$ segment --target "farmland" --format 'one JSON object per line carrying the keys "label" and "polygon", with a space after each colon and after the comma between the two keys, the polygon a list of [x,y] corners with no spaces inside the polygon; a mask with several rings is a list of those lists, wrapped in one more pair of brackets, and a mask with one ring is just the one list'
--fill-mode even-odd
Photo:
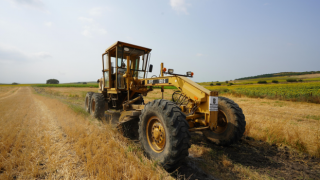
{"label": "farmland", "polygon": [[[286,84],[288,79],[291,79],[300,80],[303,82],[315,82],[320,81],[320,74],[307,74],[303,75],[286,76],[268,77],[264,77],[251,79],[239,80],[230,80],[227,84],[224,80],[223,82],[218,82],[222,85],[227,85],[228,83],[232,83],[235,85],[242,85],[257,84],[259,80],[260,81],[265,81],[269,84],[272,84],[273,79],[274,80],[278,81],[278,83],[281,83]],[[215,85],[218,81],[217,82],[211,81],[213,82],[204,82],[198,83],[204,86],[208,86],[211,84]]]}
{"label": "farmland", "polygon": [[[9,179],[13,177],[20,179],[46,178],[85,179],[107,177],[129,179],[153,178],[157,179],[186,178],[190,177],[201,179],[205,177],[217,177],[221,179],[259,179],[280,178],[291,179],[299,176],[314,179],[320,175],[319,157],[320,153],[320,121],[319,104],[285,101],[277,99],[251,98],[230,93],[221,94],[234,100],[243,110],[246,117],[247,125],[245,135],[238,144],[228,147],[220,147],[206,141],[200,133],[194,133],[192,137],[192,143],[186,163],[182,165],[181,170],[171,175],[158,166],[156,162],[148,160],[144,155],[138,144],[125,138],[103,121],[92,119],[83,109],[85,93],[89,91],[97,92],[97,88],[83,87],[48,87],[0,86],[1,123],[0,136],[1,147],[0,169],[0,179]],[[160,89],[156,89],[145,98],[145,103],[161,98]],[[164,93],[164,99],[170,99],[174,89],[167,89]],[[248,88],[259,86],[264,87],[270,85],[247,85]],[[213,86],[222,90],[227,87]],[[227,88],[235,88],[240,86],[228,86]],[[201,170],[193,168],[198,166]]]}
{"label": "farmland", "polygon": [[171,179],[168,173],[146,158],[136,145],[131,143],[108,126],[89,117],[75,111],[67,105],[56,99],[38,95],[31,87],[21,87],[17,91],[13,92],[7,89],[10,93],[0,99],[0,179],[102,179],[106,177],[113,179],[148,179],[152,177],[158,179]]}
{"label": "farmland", "polygon": [[305,83],[300,83],[278,84],[272,84],[250,85],[245,85],[223,86],[204,86],[208,89],[212,90],[216,90],[222,93],[227,93],[235,95],[244,95],[250,97],[256,97],[265,98],[263,97],[274,99],[286,100],[299,101],[309,102],[320,103],[320,82],[303,82]]}

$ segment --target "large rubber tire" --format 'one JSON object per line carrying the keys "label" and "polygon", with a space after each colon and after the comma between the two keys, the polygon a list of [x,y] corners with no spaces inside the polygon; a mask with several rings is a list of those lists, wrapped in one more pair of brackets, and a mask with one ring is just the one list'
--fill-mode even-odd
{"label": "large rubber tire", "polygon": [[[180,164],[188,154],[188,150],[191,145],[190,140],[189,125],[186,120],[186,116],[182,113],[180,108],[172,102],[167,100],[159,99],[160,100],[155,100],[146,104],[140,116],[139,129],[139,140],[143,149],[146,153],[149,158],[156,160],[166,169],[170,171],[173,170],[180,165]],[[154,117],[158,118],[157,120],[162,124],[165,134],[165,144],[162,150],[157,152],[153,149],[152,145],[149,144],[148,139],[147,129],[148,123]]]}
{"label": "large rubber tire", "polygon": [[[225,97],[218,97],[218,110],[219,108],[218,116],[218,126],[217,131],[218,131],[219,125],[220,124],[222,124],[220,130],[220,132],[213,132],[215,131],[207,130],[203,131],[203,133],[209,140],[218,145],[227,146],[237,142],[242,137],[245,130],[246,123],[244,114],[243,113],[241,108],[233,101],[232,100]],[[219,118],[221,120],[225,121],[219,123]]]}
{"label": "large rubber tire", "polygon": [[92,96],[90,106],[90,112],[91,116],[100,120],[104,117],[105,105],[105,99],[103,94],[99,93],[94,93]]}
{"label": "large rubber tire", "polygon": [[92,94],[93,96],[94,92],[87,92],[85,99],[85,108],[86,112],[90,113],[90,109]]}

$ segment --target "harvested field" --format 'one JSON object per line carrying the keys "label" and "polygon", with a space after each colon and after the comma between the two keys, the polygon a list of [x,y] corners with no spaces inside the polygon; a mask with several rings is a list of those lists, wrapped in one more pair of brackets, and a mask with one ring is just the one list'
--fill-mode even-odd
{"label": "harvested field", "polygon": [[[238,103],[243,110],[246,117],[247,125],[245,135],[239,143],[228,147],[223,147],[217,146],[209,142],[203,137],[201,132],[197,132],[193,133],[192,140],[193,144],[189,151],[190,154],[185,163],[180,168],[173,177],[191,177],[191,179],[202,179],[210,177],[216,177],[222,179],[267,179],[271,178],[282,179],[292,179],[296,178],[315,179],[320,176],[320,159],[318,158],[319,132],[319,104],[305,103],[252,98],[226,96]],[[70,96],[68,93],[76,94],[85,91],[81,88],[75,88],[71,90],[68,88],[61,88],[46,90],[41,88],[36,91],[49,96],[57,98],[66,103],[82,108],[84,101],[82,97]],[[161,93],[159,89],[155,89],[154,91],[144,98],[146,102],[161,98]],[[174,90],[165,90],[164,97],[169,100]],[[89,88],[85,90],[93,91],[94,89]],[[61,92],[58,94],[54,91]],[[136,142],[132,139],[131,142]]]}
{"label": "harvested field", "polygon": [[79,114],[74,111],[67,105],[58,100],[34,94],[32,88],[28,87],[22,87],[12,96],[0,100],[0,179],[106,179],[171,179],[168,173],[156,164],[145,157],[139,148],[123,137],[109,128],[109,126],[83,115]]}

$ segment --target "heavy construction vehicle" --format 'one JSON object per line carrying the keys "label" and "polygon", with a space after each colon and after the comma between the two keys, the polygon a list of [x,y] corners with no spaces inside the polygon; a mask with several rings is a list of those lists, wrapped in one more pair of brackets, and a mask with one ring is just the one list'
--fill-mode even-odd
{"label": "heavy construction vehicle", "polygon": [[[174,169],[188,154],[188,150],[190,147],[190,131],[202,131],[206,138],[219,145],[229,145],[239,140],[242,136],[245,130],[245,117],[240,107],[233,101],[227,98],[218,96],[218,92],[210,91],[189,79],[193,77],[193,72],[189,71],[184,74],[175,74],[173,69],[166,69],[161,62],[160,77],[147,78],[147,73],[152,72],[153,67],[150,63],[150,56],[151,49],[123,42],[118,41],[108,48],[102,55],[102,68],[103,77],[98,80],[99,84],[99,88],[98,93],[88,92],[85,98],[85,109],[94,117],[100,119],[104,118],[106,111],[116,111],[120,113],[118,125],[130,133],[138,129],[138,135],[141,146],[149,157],[157,160],[166,169]],[[154,86],[161,87],[162,99],[158,99],[144,104],[143,96],[147,96]],[[164,86],[175,86],[178,90],[172,94],[172,101],[163,99]],[[121,126],[126,124],[131,124],[128,126]]]}

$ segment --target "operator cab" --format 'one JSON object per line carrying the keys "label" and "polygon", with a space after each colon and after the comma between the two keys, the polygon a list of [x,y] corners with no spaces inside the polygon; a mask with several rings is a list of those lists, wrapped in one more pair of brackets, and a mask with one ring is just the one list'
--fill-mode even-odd
{"label": "operator cab", "polygon": [[[127,71],[127,68],[129,65],[131,76],[136,79],[142,79],[146,77],[147,72],[146,70],[150,59],[150,55],[151,49],[131,44],[123,42],[118,41],[111,46],[102,54],[103,74],[103,81],[101,85],[101,90],[107,89],[116,90],[126,90],[126,83],[124,75]],[[127,64],[127,56],[129,59],[129,64]]]}

